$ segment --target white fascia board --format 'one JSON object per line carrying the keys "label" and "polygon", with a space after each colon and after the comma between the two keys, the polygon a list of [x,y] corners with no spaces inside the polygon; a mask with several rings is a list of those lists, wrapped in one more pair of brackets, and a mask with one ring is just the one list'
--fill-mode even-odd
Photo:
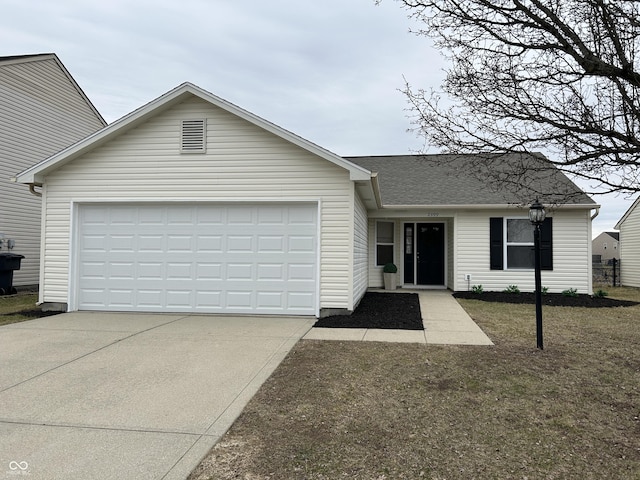
{"label": "white fascia board", "polygon": [[304,149],[349,171],[351,181],[370,180],[371,172],[342,158],[337,155],[274,124],[200,88],[186,81],[177,87],[82,140],[17,175],[15,180],[20,183],[34,184],[42,184],[46,173],[57,168],[104,143],[114,136],[136,125],[148,117],[160,111],[161,107],[168,107],[187,94],[192,94],[290,142]]}
{"label": "white fascia board", "polygon": [[613,229],[619,230],[624,221],[626,220],[631,213],[640,203],[640,198],[639,196],[627,210],[616,224]]}
{"label": "white fascia board", "polygon": [[264,119],[193,84],[187,83],[188,88],[192,89],[192,93],[217,106],[279,137],[337,165],[349,171],[350,173],[350,180],[354,181],[365,180],[370,180],[371,176],[371,172],[360,166],[348,161],[341,157],[283,128]]}
{"label": "white fascia board", "polygon": [[[383,205],[382,208],[390,210],[406,210],[429,209],[454,210],[458,209],[470,210],[478,210],[529,209],[528,205],[514,204],[434,204],[432,205]],[[545,208],[552,210],[560,209],[567,210],[591,210],[601,207],[597,204],[562,204],[560,205],[545,205]]]}

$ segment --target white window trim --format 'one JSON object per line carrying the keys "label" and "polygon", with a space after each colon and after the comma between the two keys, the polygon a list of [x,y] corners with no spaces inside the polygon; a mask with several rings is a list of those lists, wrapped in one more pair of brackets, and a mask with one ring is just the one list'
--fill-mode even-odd
{"label": "white window trim", "polygon": [[[375,245],[374,260],[376,268],[384,268],[384,264],[379,266],[378,261],[378,246],[392,246],[392,260],[395,265],[395,255],[396,251],[395,246],[396,222],[387,220],[377,220],[375,226]],[[388,223],[392,224],[393,228],[392,237],[393,241],[391,243],[387,242],[378,242],[378,227],[380,223]]]}
{"label": "white window trim", "polygon": [[[525,220],[529,221],[528,217],[520,216],[514,217],[503,217],[503,260],[504,270],[521,271],[533,271],[535,267],[527,268],[521,268],[509,267],[508,260],[508,247],[513,246],[529,246],[533,248],[535,245],[534,241],[530,242],[508,242],[508,220]],[[533,225],[531,228],[533,229]]]}

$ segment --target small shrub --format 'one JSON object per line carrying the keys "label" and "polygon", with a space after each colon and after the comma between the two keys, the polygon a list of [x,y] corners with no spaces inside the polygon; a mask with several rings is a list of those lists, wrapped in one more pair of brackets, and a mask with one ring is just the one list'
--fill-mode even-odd
{"label": "small shrub", "polygon": [[384,265],[383,272],[386,273],[397,273],[397,267],[395,264],[391,263],[388,263]]}
{"label": "small shrub", "polygon": [[483,289],[482,285],[473,285],[471,289],[472,293],[476,294],[480,294],[483,293]]}
{"label": "small shrub", "polygon": [[607,296],[608,296],[608,292],[605,291],[601,289],[598,289],[593,295],[593,297],[599,298],[603,298]]}
{"label": "small shrub", "polygon": [[544,295],[548,294],[548,287],[544,287],[544,285],[541,289],[541,294]]}
{"label": "small shrub", "polygon": [[516,294],[520,293],[520,291],[517,285],[510,285],[504,290],[502,291],[505,293],[511,293]]}
{"label": "small shrub", "polygon": [[563,291],[562,290],[562,295],[569,297],[576,297],[578,296],[577,289],[573,288],[570,288]]}

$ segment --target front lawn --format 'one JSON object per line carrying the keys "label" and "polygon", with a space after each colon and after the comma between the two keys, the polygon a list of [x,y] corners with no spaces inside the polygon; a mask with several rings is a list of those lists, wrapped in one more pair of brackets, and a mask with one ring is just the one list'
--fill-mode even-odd
{"label": "front lawn", "polygon": [[[494,347],[446,346],[353,342],[301,341],[258,392],[237,421],[190,478],[195,479],[527,479],[640,479],[640,306],[610,308],[543,307],[545,351],[536,350],[534,306],[460,300],[463,306],[495,343]],[[610,297],[640,301],[640,289],[608,289]]]}

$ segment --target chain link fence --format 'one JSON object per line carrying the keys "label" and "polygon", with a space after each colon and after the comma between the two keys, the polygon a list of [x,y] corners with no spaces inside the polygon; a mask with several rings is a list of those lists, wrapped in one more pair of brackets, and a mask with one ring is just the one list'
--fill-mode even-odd
{"label": "chain link fence", "polygon": [[621,261],[614,258],[606,263],[592,263],[593,281],[594,284],[610,286],[620,286],[620,277]]}

